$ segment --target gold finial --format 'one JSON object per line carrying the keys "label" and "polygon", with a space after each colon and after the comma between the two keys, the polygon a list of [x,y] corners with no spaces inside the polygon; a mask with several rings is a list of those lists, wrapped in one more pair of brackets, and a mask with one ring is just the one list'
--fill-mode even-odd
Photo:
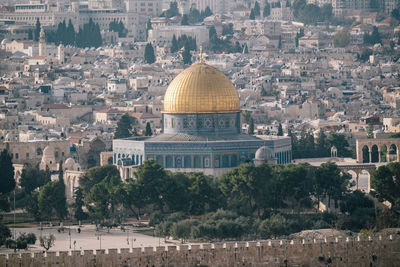
{"label": "gold finial", "polygon": [[203,57],[202,50],[202,46],[200,46],[200,63],[203,63]]}

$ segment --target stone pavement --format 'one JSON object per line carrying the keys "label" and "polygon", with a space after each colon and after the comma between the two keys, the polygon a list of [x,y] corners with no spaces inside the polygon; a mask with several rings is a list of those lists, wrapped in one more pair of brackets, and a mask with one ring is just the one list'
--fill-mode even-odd
{"label": "stone pavement", "polygon": [[[40,235],[47,235],[52,234],[56,237],[55,244],[49,251],[83,250],[88,249],[130,248],[165,245],[163,238],[153,237],[139,233],[135,233],[133,228],[129,228],[123,232],[120,228],[112,229],[109,232],[104,228],[97,232],[94,225],[81,225],[81,233],[77,233],[78,226],[71,226],[71,231],[69,231],[69,226],[64,226],[64,232],[57,232],[58,227],[44,227],[41,232],[39,227],[31,228],[16,228],[17,238],[20,233],[35,233],[37,240],[34,247],[30,247],[29,251],[45,250],[40,245],[39,239]],[[13,231],[12,227],[10,230]]]}

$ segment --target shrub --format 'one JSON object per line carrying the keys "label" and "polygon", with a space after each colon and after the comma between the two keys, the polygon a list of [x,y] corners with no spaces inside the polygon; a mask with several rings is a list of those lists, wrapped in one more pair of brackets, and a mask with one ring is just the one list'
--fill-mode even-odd
{"label": "shrub", "polygon": [[7,239],[5,242],[5,244],[6,248],[15,249],[17,248],[17,244],[15,240],[11,239]]}
{"label": "shrub", "polygon": [[33,233],[28,233],[26,239],[27,243],[30,244],[35,244],[37,239],[35,234]]}
{"label": "shrub", "polygon": [[175,239],[180,238],[184,239],[185,240],[191,237],[192,227],[195,226],[196,222],[195,220],[182,220],[184,221],[180,221],[173,224],[171,228],[171,234]]}
{"label": "shrub", "polygon": [[27,249],[27,241],[24,239],[17,239],[16,244],[17,249]]}
{"label": "shrub", "polygon": [[287,220],[282,215],[276,214],[270,217],[270,218],[265,220],[261,222],[259,230],[262,238],[267,238],[279,236],[284,235],[286,235],[288,232],[287,226],[288,224]]}
{"label": "shrub", "polygon": [[159,224],[164,221],[165,218],[163,214],[159,211],[156,211],[152,213],[149,218],[149,224],[150,226],[154,226]]}

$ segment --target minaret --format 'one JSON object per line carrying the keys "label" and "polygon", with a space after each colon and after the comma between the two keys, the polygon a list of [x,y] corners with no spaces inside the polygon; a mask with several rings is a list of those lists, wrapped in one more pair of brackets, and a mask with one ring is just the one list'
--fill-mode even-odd
{"label": "minaret", "polygon": [[59,64],[63,64],[65,61],[65,56],[64,47],[61,43],[58,47],[58,58]]}
{"label": "minaret", "polygon": [[39,42],[39,56],[47,56],[46,50],[46,46],[45,33],[43,28],[41,28]]}

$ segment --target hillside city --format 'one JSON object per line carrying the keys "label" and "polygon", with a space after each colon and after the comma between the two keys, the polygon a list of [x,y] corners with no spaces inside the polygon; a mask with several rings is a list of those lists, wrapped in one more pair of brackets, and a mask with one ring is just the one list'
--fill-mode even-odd
{"label": "hillside city", "polygon": [[[333,236],[387,234],[400,225],[400,162],[400,0],[176,0],[103,0],[73,1],[33,0],[17,2],[2,0],[0,6],[0,197],[3,221],[0,226],[0,253],[30,248],[34,250],[72,250],[71,231],[82,233],[77,249],[96,249],[104,234],[103,248],[117,248],[121,239],[127,247],[166,244],[170,242],[199,242],[229,240],[254,240],[283,237],[310,238],[303,230],[331,229]],[[328,232],[314,232],[312,238],[326,236]],[[133,241],[135,230],[144,234]],[[16,234],[29,231],[36,234]]]}

